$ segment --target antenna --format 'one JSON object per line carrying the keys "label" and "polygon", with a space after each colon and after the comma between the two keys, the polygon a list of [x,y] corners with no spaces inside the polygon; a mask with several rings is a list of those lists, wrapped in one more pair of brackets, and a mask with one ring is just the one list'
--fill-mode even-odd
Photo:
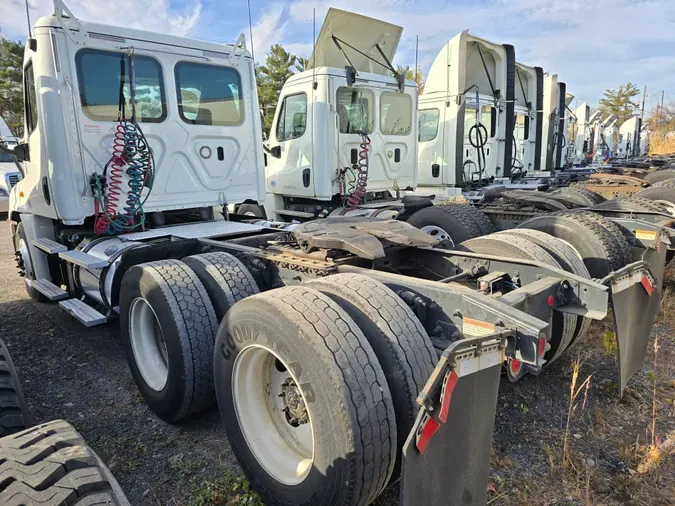
{"label": "antenna", "polygon": [[415,80],[417,84],[419,81],[419,76],[418,55],[419,41],[419,37],[420,36],[416,35],[415,57]]}
{"label": "antenna", "polygon": [[316,90],[317,84],[315,77],[316,67],[315,61],[316,57],[316,10],[314,7],[313,12],[313,39],[312,60],[311,65],[312,63],[313,77],[312,81],[313,83],[313,90]]}
{"label": "antenna", "polygon": [[247,0],[248,11],[249,25],[249,29],[251,44],[251,53],[253,61],[255,68],[255,59],[254,46],[252,28],[251,6],[251,4],[250,0]]}
{"label": "antenna", "polygon": [[27,17],[28,31],[29,38],[32,38],[31,21],[30,19],[29,8],[28,0],[25,0],[26,16]]}

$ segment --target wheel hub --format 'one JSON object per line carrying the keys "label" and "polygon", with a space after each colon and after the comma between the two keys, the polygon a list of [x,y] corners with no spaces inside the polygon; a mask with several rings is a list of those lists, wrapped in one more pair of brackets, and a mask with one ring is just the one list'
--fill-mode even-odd
{"label": "wheel hub", "polygon": [[432,225],[428,225],[421,228],[422,231],[433,237],[437,239],[445,246],[454,246],[454,242],[451,236],[443,228],[436,226]]}
{"label": "wheel hub", "polygon": [[284,406],[283,410],[285,414],[287,422],[293,427],[297,427],[302,424],[308,423],[309,419],[307,410],[303,399],[299,389],[293,379],[289,377],[282,383],[280,396],[283,400]]}

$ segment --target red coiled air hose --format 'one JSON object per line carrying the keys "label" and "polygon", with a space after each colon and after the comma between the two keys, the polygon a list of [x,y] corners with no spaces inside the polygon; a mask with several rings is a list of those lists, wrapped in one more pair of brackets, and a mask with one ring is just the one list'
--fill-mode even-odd
{"label": "red coiled air hose", "polygon": [[348,198],[345,206],[348,211],[357,208],[366,194],[369,164],[369,147],[371,143],[370,139],[367,134],[363,133],[362,136],[362,141],[360,145],[361,150],[359,151],[358,158],[358,170],[355,187],[353,191]]}
{"label": "red coiled air hose", "polygon": [[108,180],[108,185],[105,202],[105,212],[102,214],[98,214],[94,226],[96,234],[100,235],[105,233],[109,230],[110,224],[110,217],[115,216],[118,212],[118,203],[120,199],[124,171],[126,166],[125,147],[125,135],[124,120],[121,120],[117,125],[113,143],[113,150],[112,155],[106,169],[110,168],[110,174]]}

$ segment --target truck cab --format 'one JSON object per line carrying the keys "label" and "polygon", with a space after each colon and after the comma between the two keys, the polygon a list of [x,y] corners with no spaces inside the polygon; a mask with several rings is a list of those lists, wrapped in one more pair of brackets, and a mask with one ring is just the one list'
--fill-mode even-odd
{"label": "truck cab", "polygon": [[567,100],[566,83],[558,81],[558,74],[550,74],[544,80],[544,96],[543,117],[541,166],[542,170],[550,173],[564,168],[565,163],[566,129],[567,125],[566,118]]}
{"label": "truck cab", "polygon": [[520,174],[532,174],[540,170],[541,148],[541,124],[539,112],[543,103],[543,70],[539,67],[532,67],[516,62],[515,104],[514,151],[512,163],[512,175]]}
{"label": "truck cab", "polygon": [[[30,265],[32,278],[50,279],[59,274],[50,271],[45,258],[32,243],[37,239],[58,240],[76,247],[83,238],[147,228],[177,221],[213,219],[213,207],[250,200],[264,201],[263,150],[253,61],[242,34],[234,44],[217,44],[139,30],[87,22],[77,19],[60,0],[54,1],[55,14],[37,19],[25,50],[24,64],[25,112],[24,138],[14,152],[22,159],[25,177],[13,187],[10,197],[10,218],[21,265]],[[124,148],[125,136],[133,134],[144,146],[142,162],[151,167],[152,177],[134,175],[131,167],[116,166],[115,150]],[[143,201],[139,219],[122,230],[110,229],[96,231],[96,222],[104,213],[113,221],[129,207],[133,185],[139,185]]]}
{"label": "truck cab", "polygon": [[467,30],[454,37],[440,50],[431,67],[425,85],[425,93],[420,97],[419,192],[456,193],[458,188],[483,184],[497,177],[502,177],[511,175],[513,142],[515,49],[511,46],[493,43],[469,34]]}
{"label": "truck cab", "polygon": [[639,147],[640,129],[639,127],[640,117],[634,116],[625,121],[619,128],[619,139],[617,153],[617,158],[624,159],[639,153]]}
{"label": "truck cab", "polygon": [[[272,124],[267,147],[266,186],[267,194],[265,209],[268,218],[281,221],[304,220],[328,215],[333,212],[344,213],[355,211],[358,206],[348,205],[349,197],[359,192],[359,204],[378,204],[395,198],[400,191],[414,189],[417,184],[417,87],[415,82],[397,75],[392,63],[403,28],[382,21],[331,8],[323,24],[307,69],[289,78],[282,88]],[[366,167],[363,187],[359,188],[359,174]]]}
{"label": "truck cab", "polygon": [[573,130],[574,134],[574,146],[573,165],[579,165],[585,162],[588,154],[592,152],[592,130],[590,126],[590,106],[585,102],[577,107],[574,112],[575,122]]}

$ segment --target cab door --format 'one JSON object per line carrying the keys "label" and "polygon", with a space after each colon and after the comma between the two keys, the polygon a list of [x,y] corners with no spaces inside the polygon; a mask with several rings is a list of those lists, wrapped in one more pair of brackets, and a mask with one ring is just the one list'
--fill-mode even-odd
{"label": "cab door", "polygon": [[291,87],[287,90],[283,90],[278,102],[275,119],[270,132],[267,174],[268,192],[298,197],[311,197],[315,196],[314,179],[311,165],[312,159],[312,147],[311,130],[306,127],[312,124],[311,109],[308,105],[308,93],[301,87]]}
{"label": "cab door", "polygon": [[444,148],[444,136],[442,130],[444,123],[444,115],[446,108],[442,102],[436,107],[422,108],[419,110],[418,135],[419,142],[418,171],[418,184],[422,186],[434,186],[443,184],[442,174],[447,168],[446,154]]}

